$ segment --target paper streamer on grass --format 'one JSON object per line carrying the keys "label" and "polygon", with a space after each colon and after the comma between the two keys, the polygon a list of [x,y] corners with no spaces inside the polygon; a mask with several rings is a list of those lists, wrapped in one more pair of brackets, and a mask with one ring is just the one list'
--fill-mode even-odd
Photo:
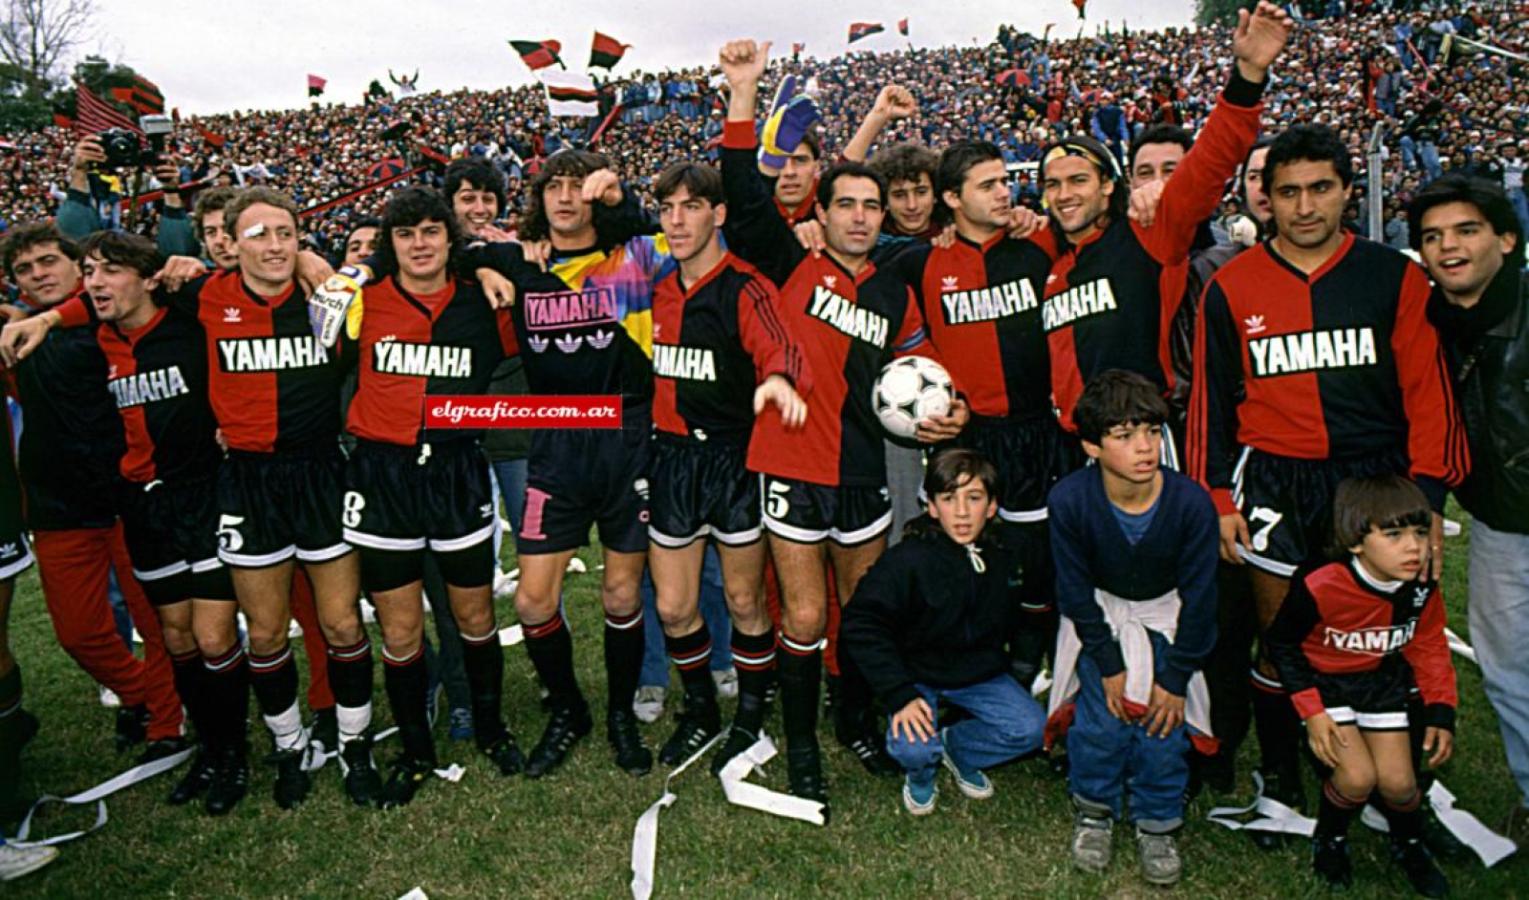
{"label": "paper streamer on grass", "polygon": [[639,818],[634,828],[631,858],[632,879],[631,886],[633,897],[637,900],[648,900],[653,893],[658,831],[658,819],[661,811],[676,802],[678,798],[671,789],[672,782],[687,770],[722,739],[727,732],[720,732],[665,777],[663,794]]}
{"label": "paper streamer on grass", "polygon": [[1473,663],[1479,665],[1476,653],[1473,647],[1465,641],[1451,629],[1445,628],[1445,634],[1448,645],[1452,652],[1459,655]]}
{"label": "paper streamer on grass", "polygon": [[[1288,834],[1309,837],[1314,833],[1316,822],[1286,805],[1263,794],[1264,781],[1255,770],[1253,779],[1257,796],[1252,804],[1242,807],[1216,807],[1207,814],[1210,821],[1233,830],[1255,831]],[[1491,867],[1516,851],[1513,842],[1492,831],[1472,814],[1455,806],[1455,796],[1436,779],[1427,793],[1431,805],[1441,824],[1477,855],[1485,866]],[[1360,819],[1375,831],[1387,832],[1388,828],[1382,815],[1367,804]]]}
{"label": "paper streamer on grass", "polygon": [[[135,766],[104,782],[85,791],[66,797],[44,795],[35,802],[23,820],[11,844],[20,847],[52,846],[73,841],[105,826],[109,820],[104,798],[116,792],[144,781],[177,767],[192,756],[193,749],[187,749],[166,757]],[[34,841],[28,841],[33,818],[41,807],[54,803],[68,805],[81,805],[96,804],[97,814],[95,822],[88,828]]]}

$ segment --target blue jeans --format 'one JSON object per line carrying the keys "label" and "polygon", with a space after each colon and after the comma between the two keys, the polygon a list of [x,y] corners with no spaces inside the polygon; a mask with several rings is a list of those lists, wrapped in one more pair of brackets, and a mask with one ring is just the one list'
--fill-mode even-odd
{"label": "blue jeans", "polygon": [[1437,146],[1432,141],[1424,141],[1418,144],[1419,153],[1426,176],[1424,184],[1442,177],[1443,171]]}
{"label": "blue jeans", "polygon": [[[1189,739],[1183,724],[1164,737],[1149,736],[1142,724],[1128,724],[1113,717],[1106,707],[1101,676],[1098,667],[1087,653],[1079,656],[1077,675],[1080,683],[1074,720],[1066,738],[1070,767],[1069,784],[1071,792],[1086,805],[1107,808],[1116,819],[1121,818],[1124,795],[1129,790],[1132,821],[1147,832],[1167,832],[1182,824],[1184,792],[1187,784]],[[1161,634],[1150,632],[1155,660],[1161,665],[1168,642]]]}
{"label": "blue jeans", "polygon": [[518,533],[522,526],[524,511],[528,463],[525,458],[509,460],[493,461],[491,466],[512,530]]}
{"label": "blue jeans", "polygon": [[[719,560],[715,546],[709,545],[704,554],[699,601],[700,611],[712,641],[710,668],[713,672],[725,671],[732,667],[730,648],[731,622],[722,585]],[[641,585],[644,619],[645,651],[639,681],[640,686],[667,687],[670,681],[669,662],[661,621],[656,608],[656,593],[649,573],[645,569]]]}
{"label": "blue jeans", "polygon": [[909,778],[920,784],[926,784],[934,778],[943,753],[948,753],[960,769],[987,769],[1037,750],[1041,745],[1046,716],[1040,704],[1008,674],[1004,673],[976,684],[954,688],[938,688],[916,683],[916,689],[938,719],[938,704],[943,701],[965,710],[973,716],[946,729],[932,739],[923,741],[893,734],[889,726],[886,741],[888,754],[905,769]]}
{"label": "blue jeans", "polygon": [[1471,524],[1468,579],[1468,632],[1481,667],[1485,692],[1498,718],[1509,769],[1521,794],[1520,802],[1529,807],[1529,657],[1522,649],[1529,644],[1529,535],[1493,530],[1478,520]]}

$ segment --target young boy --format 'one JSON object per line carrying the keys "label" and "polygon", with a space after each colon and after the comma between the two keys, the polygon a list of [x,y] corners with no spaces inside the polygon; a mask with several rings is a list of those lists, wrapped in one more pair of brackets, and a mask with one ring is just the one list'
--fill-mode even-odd
{"label": "young boy", "polygon": [[1214,643],[1216,627],[1215,584],[1217,517],[1209,496],[1192,480],[1158,466],[1163,430],[1169,411],[1158,388],[1140,375],[1112,369],[1090,381],[1073,412],[1085,452],[1095,463],[1059,481],[1048,498],[1059,613],[1063,616],[1051,703],[1052,720],[1065,719],[1067,701],[1076,695],[1067,746],[1076,819],[1071,848],[1073,863],[1084,871],[1103,872],[1110,864],[1113,820],[1119,817],[1128,790],[1143,876],[1152,884],[1176,884],[1182,871],[1175,836],[1183,821],[1183,797],[1188,778],[1186,721],[1208,736],[1208,698],[1199,669]]}
{"label": "young boy", "polygon": [[1337,889],[1353,881],[1345,836],[1350,821],[1376,788],[1390,829],[1393,855],[1418,893],[1430,897],[1444,897],[1449,887],[1422,840],[1424,822],[1409,733],[1408,694],[1414,683],[1422,697],[1425,729],[1422,744],[1430,766],[1438,766],[1452,755],[1457,683],[1444,632],[1445,614],[1437,582],[1428,579],[1430,516],[1428,499],[1417,485],[1399,475],[1347,479],[1338,486],[1334,503],[1333,547],[1344,560],[1312,565],[1295,574],[1290,591],[1268,632],[1269,651],[1305,727],[1314,755],[1333,770],[1323,787],[1313,846],[1313,866],[1319,877]]}
{"label": "young boy", "polygon": [[[935,777],[941,763],[952,772],[959,790],[972,799],[991,798],[994,788],[983,770],[1040,748],[1045,717],[1039,705],[1011,676],[1004,641],[1013,631],[1019,608],[1009,600],[1007,581],[1013,560],[986,526],[997,512],[998,484],[994,465],[970,449],[944,450],[930,462],[924,480],[928,514],[908,524],[904,540],[887,551],[864,576],[844,612],[840,638],[891,715],[886,741],[888,754],[904,768],[903,806],[916,817],[933,812],[937,796]],[[937,729],[939,702],[959,706],[971,716],[947,728]]]}

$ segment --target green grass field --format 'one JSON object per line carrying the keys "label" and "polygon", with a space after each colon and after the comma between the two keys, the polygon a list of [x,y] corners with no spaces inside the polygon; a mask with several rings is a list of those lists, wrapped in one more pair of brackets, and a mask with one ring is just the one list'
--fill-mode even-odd
{"label": "green grass field", "polygon": [[[38,874],[4,887],[6,897],[397,897],[418,885],[431,897],[627,896],[634,820],[662,792],[662,771],[637,780],[614,769],[600,726],[563,771],[543,781],[499,778],[468,745],[447,742],[441,725],[442,763],[459,762],[469,770],[459,784],[433,780],[408,809],[388,813],[354,808],[344,797],[334,766],[320,772],[310,801],[296,812],[279,812],[270,801],[271,770],[257,764],[250,796],[229,818],[209,819],[195,806],[176,809],[163,804],[172,776],[164,776],[109,798],[110,822],[103,830],[62,848],[62,859]],[[1037,759],[995,771],[996,797],[986,802],[968,801],[945,779],[937,813],[916,821],[902,810],[896,780],[874,781],[825,734],[834,819],[826,830],[730,806],[702,768],[676,780],[679,802],[662,815],[656,882],[658,895],[721,896],[853,896],[1294,897],[1318,894],[1303,843],[1265,854],[1243,837],[1203,821],[1209,807],[1250,796],[1251,784],[1237,797],[1200,797],[1181,839],[1186,877],[1175,891],[1158,891],[1140,881],[1128,829],[1117,830],[1115,864],[1105,878],[1071,871],[1065,852],[1071,821],[1064,783]],[[42,732],[24,754],[27,788],[65,795],[96,784],[131,764],[111,750],[112,714],[97,704],[95,686],[56,646],[33,573],[21,580],[12,618],[13,644],[26,673],[26,705],[42,718]],[[1441,774],[1462,805],[1494,826],[1516,800],[1492,713],[1473,665],[1457,658],[1462,702],[1457,755]],[[570,578],[569,603],[582,682],[600,713],[603,691],[596,572]],[[1529,867],[1510,859],[1491,871],[1472,863],[1445,865],[1457,897],[1529,896]],[[542,725],[530,663],[520,647],[507,650],[506,711],[523,746],[533,743]],[[1358,896],[1407,896],[1407,884],[1386,862],[1384,838],[1356,825],[1353,840]],[[1464,636],[1465,538],[1450,540],[1447,584],[1452,626]],[[85,826],[95,813],[79,808],[52,815],[40,825],[46,834]],[[671,729],[676,699],[672,690],[669,714],[645,731],[655,751]],[[762,781],[784,789],[783,760],[776,760]],[[376,706],[381,724],[389,720],[379,672]],[[1256,752],[1251,738],[1240,767],[1245,776]],[[251,747],[262,748],[267,736],[256,722]],[[396,743],[379,746],[380,761],[396,753]],[[591,569],[599,553],[586,550]]]}

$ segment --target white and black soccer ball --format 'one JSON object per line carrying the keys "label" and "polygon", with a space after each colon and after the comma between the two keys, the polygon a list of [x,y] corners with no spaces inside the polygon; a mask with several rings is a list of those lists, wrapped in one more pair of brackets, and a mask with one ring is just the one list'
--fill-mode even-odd
{"label": "white and black soccer ball", "polygon": [[873,409],[884,428],[895,437],[907,439],[914,437],[919,423],[931,416],[947,414],[955,397],[951,378],[943,366],[931,359],[920,356],[906,356],[884,366],[873,387],[872,396]]}

